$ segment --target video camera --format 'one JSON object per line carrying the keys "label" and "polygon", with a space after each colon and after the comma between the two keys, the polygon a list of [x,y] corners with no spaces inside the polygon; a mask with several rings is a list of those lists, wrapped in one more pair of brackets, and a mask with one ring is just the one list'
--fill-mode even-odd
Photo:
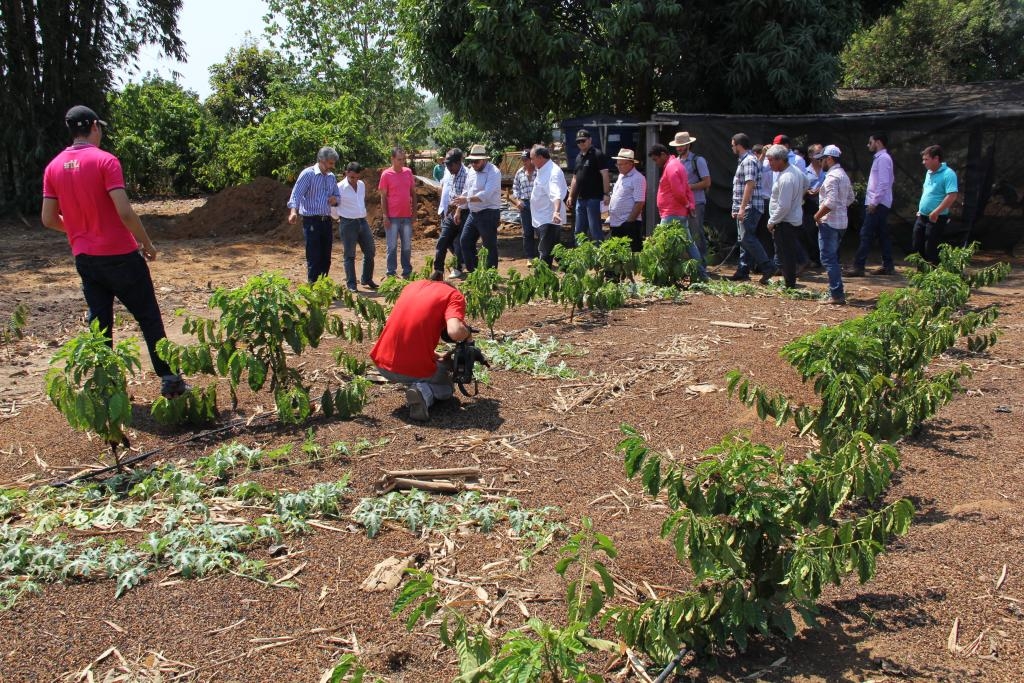
{"label": "video camera", "polygon": [[466,385],[472,382],[474,386],[473,396],[478,393],[478,385],[474,375],[475,364],[479,363],[490,369],[489,363],[472,340],[467,340],[456,343],[452,355],[453,381],[458,386],[460,391],[467,397],[471,395],[466,389]]}

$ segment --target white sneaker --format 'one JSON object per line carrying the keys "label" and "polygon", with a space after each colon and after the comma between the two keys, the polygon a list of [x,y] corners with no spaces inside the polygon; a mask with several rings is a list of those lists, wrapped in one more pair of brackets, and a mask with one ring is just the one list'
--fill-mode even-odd
{"label": "white sneaker", "polygon": [[463,272],[457,268],[452,268],[449,273],[449,279],[454,279],[463,277]]}
{"label": "white sneaker", "polygon": [[412,386],[406,390],[406,398],[410,413],[410,418],[417,421],[427,421],[429,417],[428,409],[426,401],[419,389]]}

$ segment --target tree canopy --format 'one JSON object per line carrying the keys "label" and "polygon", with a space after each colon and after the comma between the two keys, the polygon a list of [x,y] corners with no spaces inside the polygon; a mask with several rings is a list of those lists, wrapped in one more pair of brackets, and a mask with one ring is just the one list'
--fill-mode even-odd
{"label": "tree canopy", "polygon": [[1024,76],[1024,2],[1016,0],[907,0],[899,8],[853,35],[842,55],[843,84],[849,87],[922,86],[995,79],[1015,79]]}
{"label": "tree canopy", "polygon": [[655,110],[784,113],[811,112],[828,104],[839,76],[838,52],[857,23],[860,5],[842,0],[811,0],[795,3],[784,0],[699,0],[685,4],[669,0],[486,0],[470,3],[454,0],[399,0],[402,34],[408,42],[414,75],[458,117],[492,130],[508,130],[539,119],[596,111],[647,117]]}
{"label": "tree canopy", "polygon": [[186,55],[176,27],[182,0],[80,0],[70,3],[35,0],[0,0],[0,79],[5,84],[0,94],[0,107],[5,115],[5,124],[0,130],[0,206],[18,206],[24,210],[35,210],[41,190],[41,171],[53,155],[69,141],[62,116],[74,104],[87,104],[103,116],[115,68],[135,62],[141,45],[156,43],[166,55],[181,59]]}

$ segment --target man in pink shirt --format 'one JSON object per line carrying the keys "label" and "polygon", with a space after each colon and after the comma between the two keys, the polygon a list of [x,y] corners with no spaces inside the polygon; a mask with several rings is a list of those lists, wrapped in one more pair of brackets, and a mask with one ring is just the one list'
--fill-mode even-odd
{"label": "man in pink shirt", "polygon": [[663,144],[656,144],[651,147],[648,155],[660,170],[661,174],[657,195],[657,204],[662,225],[672,222],[678,222],[685,232],[689,241],[688,252],[691,258],[697,261],[703,279],[707,280],[707,274],[698,248],[694,242],[688,228],[688,218],[695,206],[695,202],[686,171],[679,159]]}
{"label": "man in pink shirt", "polygon": [[149,269],[146,260],[155,260],[157,252],[126,194],[121,165],[114,155],[99,149],[106,124],[90,108],[78,105],[66,113],[65,121],[73,137],[73,144],[56,156],[44,170],[41,219],[44,226],[65,233],[70,243],[89,311],[89,321],[97,320],[112,343],[113,301],[116,296],[139,323],[155,372],[162,377],[161,394],[168,397],[182,395],[189,387],[156,353],[156,343],[166,336]]}
{"label": "man in pink shirt", "polygon": [[394,147],[391,156],[391,166],[382,172],[378,187],[380,194],[386,240],[386,275],[390,277],[396,275],[398,241],[401,240],[401,255],[402,277],[407,278],[411,275],[412,227],[416,211],[415,179],[411,169],[406,166],[407,155],[401,147]]}

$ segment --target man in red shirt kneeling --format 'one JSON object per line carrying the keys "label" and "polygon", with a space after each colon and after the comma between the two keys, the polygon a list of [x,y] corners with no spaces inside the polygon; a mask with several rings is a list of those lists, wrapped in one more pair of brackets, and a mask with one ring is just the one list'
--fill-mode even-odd
{"label": "man in red shirt kneeling", "polygon": [[443,336],[446,341],[459,342],[470,338],[472,332],[465,322],[466,299],[457,288],[443,281],[443,273],[435,271],[428,280],[418,280],[410,283],[402,291],[370,355],[382,376],[393,382],[407,384],[406,397],[412,419],[425,422],[429,417],[429,409],[436,400],[448,400],[453,394],[452,364],[449,355],[436,353],[436,347]]}

